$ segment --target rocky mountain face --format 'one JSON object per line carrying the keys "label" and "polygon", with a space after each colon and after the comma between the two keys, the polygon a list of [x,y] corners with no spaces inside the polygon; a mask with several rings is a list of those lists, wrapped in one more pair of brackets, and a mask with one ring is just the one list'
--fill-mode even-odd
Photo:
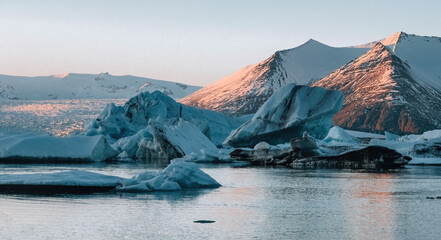
{"label": "rocky mountain face", "polygon": [[304,85],[314,82],[324,77],[331,72],[351,60],[361,55],[369,49],[365,48],[337,48],[331,47],[311,39],[301,46],[291,49],[276,52],[269,58],[259,63],[245,67],[237,72],[180,100],[180,102],[187,105],[216,111],[237,116],[255,113],[272,94],[286,84],[293,83]]}
{"label": "rocky mountain face", "polygon": [[412,67],[395,54],[387,47],[378,42],[373,48],[355,60],[350,62],[314,84],[312,86],[320,86],[328,89],[339,90],[346,96],[341,111],[334,116],[334,124],[349,129],[368,131],[387,131],[400,134],[405,133],[419,133],[441,127],[441,91],[430,85],[414,72]]}
{"label": "rocky mountain face", "polygon": [[441,38],[437,37],[418,36],[402,32],[398,32],[386,38],[366,44],[350,47],[336,48],[311,40],[296,48],[280,51],[264,61],[247,67],[227,77],[184,98],[180,102],[188,105],[222,112],[233,115],[254,114],[259,108],[273,93],[284,85],[290,83],[319,86],[330,89],[337,89],[343,91],[346,96],[342,111],[336,115],[334,124],[347,128],[371,131],[387,131],[397,133],[417,133],[435,128],[440,128],[441,57]]}

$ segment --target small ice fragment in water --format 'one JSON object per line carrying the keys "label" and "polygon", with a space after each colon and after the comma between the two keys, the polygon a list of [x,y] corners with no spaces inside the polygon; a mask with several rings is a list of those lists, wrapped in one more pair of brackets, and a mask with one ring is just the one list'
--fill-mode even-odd
{"label": "small ice fragment in water", "polygon": [[192,222],[196,223],[213,223],[216,221],[210,220],[197,220]]}

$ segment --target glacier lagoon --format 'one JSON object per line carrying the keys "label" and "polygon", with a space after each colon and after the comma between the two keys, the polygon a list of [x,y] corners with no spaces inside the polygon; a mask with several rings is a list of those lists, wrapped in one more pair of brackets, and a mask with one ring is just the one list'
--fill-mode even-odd
{"label": "glacier lagoon", "polygon": [[[30,236],[34,239],[58,238],[83,239],[295,239],[438,239],[441,214],[441,199],[436,199],[441,193],[441,167],[431,167],[412,166],[393,173],[370,173],[342,170],[299,170],[284,168],[234,167],[230,165],[203,165],[202,169],[224,186],[217,189],[195,190],[141,194],[129,194],[125,193],[111,194],[39,196],[33,195],[0,195],[0,239],[23,239]],[[139,163],[135,164],[35,165],[1,165],[0,173],[12,173],[47,172],[76,169],[85,170],[128,177],[149,169],[160,169],[164,167]],[[195,222],[201,220],[215,221],[207,224]]]}
{"label": "glacier lagoon", "polygon": [[[129,194],[57,195],[53,196],[35,195],[0,195],[0,239],[19,239],[31,237],[35,239],[56,238],[87,239],[119,238],[136,239],[154,238],[159,239],[193,239],[197,238],[222,239],[276,238],[283,239],[437,239],[439,234],[441,211],[441,178],[441,167],[431,166],[410,166],[391,173],[368,173],[360,171],[338,170],[298,170],[280,167],[241,167],[225,165],[203,165],[202,169],[220,183],[223,187],[216,189],[195,190],[141,194]],[[84,123],[99,114],[107,103],[114,100],[61,100],[27,101],[3,101],[0,108],[0,132],[8,131],[23,132],[49,132],[56,135],[64,135],[81,131]],[[124,177],[129,177],[148,170],[159,170],[165,166],[137,162],[114,164],[46,164],[32,165],[0,164],[0,174],[21,173],[47,173],[65,170],[83,170]]]}

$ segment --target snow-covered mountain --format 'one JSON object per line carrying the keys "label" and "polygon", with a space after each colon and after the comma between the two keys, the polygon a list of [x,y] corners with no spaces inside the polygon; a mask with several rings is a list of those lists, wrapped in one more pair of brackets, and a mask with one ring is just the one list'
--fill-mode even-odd
{"label": "snow-covered mountain", "polygon": [[396,55],[411,67],[413,72],[420,77],[422,81],[431,86],[441,90],[441,37],[425,36],[420,36],[412,34],[408,34],[403,32],[398,32],[386,38],[375,42],[357,46],[354,48],[360,48],[373,47],[378,42],[379,42],[386,46]]}
{"label": "snow-covered mountain", "polygon": [[[421,49],[420,45],[411,41],[406,43],[412,46],[400,46],[409,37],[400,33],[401,37],[396,38],[396,42],[388,47],[379,42],[370,50],[355,60],[350,62],[314,84],[325,88],[342,91],[345,96],[342,110],[334,116],[334,124],[349,129],[369,131],[388,131],[396,133],[419,133],[441,127],[441,92],[436,84],[430,84],[432,80],[419,74],[421,70],[417,66],[423,62],[415,60],[416,50]],[[401,50],[403,54],[403,60],[393,51]],[[410,63],[418,63],[411,66]],[[417,42],[422,38],[418,37]],[[441,51],[437,53],[441,55]]]}
{"label": "snow-covered mountain", "polygon": [[[374,42],[356,46],[336,48],[311,40],[300,46],[289,50],[279,51],[264,61],[247,67],[227,77],[184,98],[180,102],[189,105],[223,112],[236,115],[243,115],[256,112],[259,107],[270,97],[275,90],[288,83],[306,84],[342,90],[347,96],[343,110],[336,118],[336,123],[344,127],[363,130],[387,130],[398,133],[413,133],[440,127],[441,83],[441,38],[420,36],[398,32],[388,37]],[[378,112],[371,109],[374,107],[382,110]],[[403,115],[398,117],[397,112]]]}
{"label": "snow-covered mountain", "polygon": [[361,48],[347,47],[339,48],[331,47],[311,39],[302,45],[295,48],[276,52],[269,58],[259,63],[248,66],[231,75],[224,78],[215,83],[204,88],[181,100],[180,102],[185,104],[191,106],[213,110],[235,115],[242,115],[255,113],[264,102],[277,90],[286,84],[291,83],[301,84],[305,85],[317,81],[349,61],[354,59],[366,52],[369,48]]}
{"label": "snow-covered mountain", "polygon": [[132,76],[114,76],[107,73],[95,74],[78,74],[71,73],[67,74],[38,77],[24,77],[18,76],[0,75],[0,99],[22,99],[35,100],[58,99],[98,99],[115,98],[128,99],[142,92],[152,92],[157,90],[162,92],[174,99],[180,99],[200,89],[200,87],[187,85],[179,83]]}

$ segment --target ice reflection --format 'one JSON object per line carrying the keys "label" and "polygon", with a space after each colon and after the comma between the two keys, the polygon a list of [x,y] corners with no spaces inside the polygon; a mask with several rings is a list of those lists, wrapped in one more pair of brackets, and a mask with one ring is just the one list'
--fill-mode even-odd
{"label": "ice reflection", "polygon": [[394,197],[395,185],[395,175],[390,173],[378,174],[372,174],[360,173],[349,179],[345,183],[344,189],[346,189],[343,199],[345,202],[344,214],[347,221],[347,227],[349,235],[355,239],[374,239],[378,238],[385,239],[395,239],[395,235],[397,228],[395,217],[396,215],[396,206]]}

